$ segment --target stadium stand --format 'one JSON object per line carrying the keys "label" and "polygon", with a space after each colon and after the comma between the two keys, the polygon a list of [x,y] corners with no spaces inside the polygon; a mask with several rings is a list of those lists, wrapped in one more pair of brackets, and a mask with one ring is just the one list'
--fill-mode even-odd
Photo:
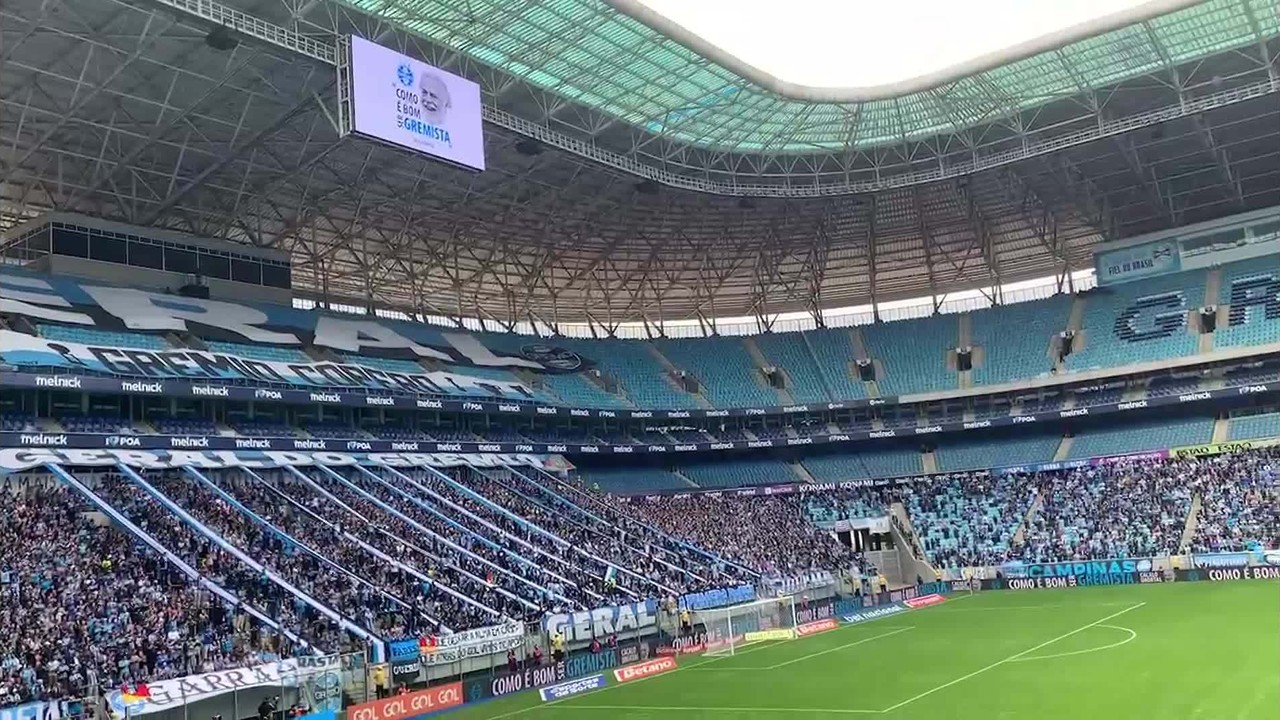
{"label": "stadium stand", "polygon": [[1185,478],[1171,466],[1154,463],[1134,463],[1050,473],[1039,478],[1042,504],[1026,529],[1025,544],[1015,557],[1028,562],[1041,562],[1151,556],[1175,553],[1192,501],[1192,493]]}
{"label": "stadium stand", "polygon": [[1236,415],[1231,417],[1229,423],[1229,440],[1233,441],[1266,438],[1280,438],[1280,413],[1272,412],[1267,412],[1249,415]]}
{"label": "stadium stand", "polygon": [[1275,255],[1230,264],[1223,267],[1218,302],[1229,307],[1227,322],[1216,329],[1214,339],[1215,347],[1233,347],[1280,342],[1280,273],[1280,266]]}
{"label": "stadium stand", "polygon": [[820,329],[803,333],[801,337],[808,345],[827,386],[831,392],[833,400],[860,399],[867,397],[866,385],[858,377],[856,367],[856,358],[849,329]]}
{"label": "stadium stand", "polygon": [[994,385],[1039,376],[1054,368],[1049,352],[1051,338],[1066,329],[1072,298],[1065,296],[1056,296],[1048,299],[994,307],[969,313],[972,345],[983,348],[983,361],[971,371],[974,385]]}
{"label": "stadium stand", "polygon": [[582,469],[581,476],[586,484],[597,487],[604,492],[623,494],[641,494],[652,492],[683,490],[691,490],[691,485],[670,470],[637,468],[592,468]]}
{"label": "stadium stand", "polygon": [[642,341],[616,340],[580,340],[565,338],[558,341],[565,347],[592,359],[596,366],[616,380],[628,399],[638,407],[684,409],[697,408],[697,403],[693,396],[679,390],[653,355],[649,344]]}
{"label": "stadium stand", "polygon": [[[825,402],[837,396],[833,392],[828,391],[823,373],[806,343],[805,337],[799,333],[768,333],[754,337],[754,342],[766,359],[777,367],[783,369],[790,383],[786,389],[796,403],[808,403]],[[841,399],[851,399],[852,396],[845,396]]]}
{"label": "stadium stand", "polygon": [[1061,439],[1058,435],[1050,433],[1028,435],[1024,437],[942,439],[935,450],[939,472],[947,472],[1004,467],[1052,461]]}
{"label": "stadium stand", "polygon": [[1210,442],[1214,425],[1212,419],[1196,418],[1149,420],[1119,426],[1090,428],[1077,433],[1070,449],[1069,458],[1085,458],[1115,455],[1199,444]]}
{"label": "stadium stand", "polygon": [[100,346],[134,348],[161,351],[171,348],[160,336],[142,333],[120,332],[68,325],[38,324],[37,329],[40,336],[49,340]]}
{"label": "stadium stand", "polygon": [[868,449],[864,451],[821,455],[803,458],[800,464],[819,482],[838,482],[857,479],[902,477],[922,474],[923,468],[919,451],[915,449]]}
{"label": "stadium stand", "polygon": [[937,315],[918,319],[878,323],[861,328],[869,354],[883,363],[884,375],[877,380],[881,391],[885,395],[901,395],[957,388],[957,374],[948,368],[947,353],[957,347],[958,320],[956,315]]}
{"label": "stadium stand", "polygon": [[798,479],[786,462],[770,458],[761,458],[752,460],[730,459],[692,463],[681,466],[682,473],[701,488],[726,488],[794,482]]}
{"label": "stadium stand", "polygon": [[1200,477],[1195,485],[1199,491],[1202,503],[1191,548],[1193,552],[1241,552],[1258,548],[1274,549],[1280,547],[1280,487],[1276,467],[1280,454],[1273,447],[1201,460]]}
{"label": "stadium stand", "polygon": [[1175,275],[1137,281],[1096,289],[1084,295],[1086,304],[1082,324],[1084,347],[1076,350],[1063,361],[1070,370],[1116,367],[1189,355],[1197,352],[1197,337],[1188,331],[1187,312],[1204,304],[1204,271],[1190,271]]}
{"label": "stadium stand", "polygon": [[206,342],[209,351],[240,356],[253,359],[275,362],[293,363],[300,362],[311,362],[310,358],[301,350],[294,348],[266,345],[214,341]]}
{"label": "stadium stand", "polygon": [[923,549],[937,566],[950,568],[977,565],[998,565],[1009,557],[1010,544],[1029,507],[1034,490],[1021,483],[1013,476],[962,476],[929,481],[926,487],[912,487],[905,502]]}
{"label": "stadium stand", "polygon": [[688,371],[700,381],[702,393],[714,406],[727,408],[773,406],[782,404],[777,392],[768,387],[760,368],[756,366],[744,345],[741,337],[709,337],[697,339],[659,340],[654,343],[660,352],[678,368]]}

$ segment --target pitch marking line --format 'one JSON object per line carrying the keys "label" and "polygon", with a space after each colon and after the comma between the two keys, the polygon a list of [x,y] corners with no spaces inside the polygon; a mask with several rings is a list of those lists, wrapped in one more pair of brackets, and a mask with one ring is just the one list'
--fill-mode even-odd
{"label": "pitch marking line", "polygon": [[884,711],[860,709],[781,708],[757,707],[743,707],[739,708],[727,707],[658,706],[586,705],[567,705],[563,708],[606,710],[697,712],[732,712],[757,714],[761,713],[858,714],[880,714]]}
{"label": "pitch marking line", "polygon": [[1123,646],[1137,638],[1138,633],[1130,628],[1112,625],[1099,624],[1097,627],[1117,630],[1128,633],[1128,637],[1117,642],[1092,648],[1048,655],[1019,658],[1011,662],[1023,662],[1045,660],[1087,654]]}
{"label": "pitch marking line", "polygon": [[838,646],[772,665],[762,669],[769,670],[773,670],[842,650],[860,645],[871,641],[905,632],[914,629],[914,626],[905,626],[883,633],[851,642]]}
{"label": "pitch marking line", "polygon": [[946,683],[933,688],[887,708],[881,712],[886,713],[890,712],[947,688],[1010,662],[1013,662],[1031,653],[1108,621],[1145,605],[1147,602],[1141,602],[1110,615],[1008,657]]}

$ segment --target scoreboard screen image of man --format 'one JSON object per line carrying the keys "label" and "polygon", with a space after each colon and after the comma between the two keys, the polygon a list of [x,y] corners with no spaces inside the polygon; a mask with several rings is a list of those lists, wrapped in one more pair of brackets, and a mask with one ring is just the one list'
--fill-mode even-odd
{"label": "scoreboard screen image of man", "polygon": [[476,83],[353,35],[350,40],[351,118],[353,132],[427,154],[475,170],[485,170],[483,130],[480,87]]}

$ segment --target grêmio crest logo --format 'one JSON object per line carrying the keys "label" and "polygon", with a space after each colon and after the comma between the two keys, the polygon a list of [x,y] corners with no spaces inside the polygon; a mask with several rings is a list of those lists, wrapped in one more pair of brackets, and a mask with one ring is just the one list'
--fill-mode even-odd
{"label": "gr\u00eamio crest logo", "polygon": [[574,372],[583,366],[582,358],[575,352],[561,347],[543,343],[524,344],[520,349],[520,355],[529,360],[542,364],[546,369],[564,372]]}

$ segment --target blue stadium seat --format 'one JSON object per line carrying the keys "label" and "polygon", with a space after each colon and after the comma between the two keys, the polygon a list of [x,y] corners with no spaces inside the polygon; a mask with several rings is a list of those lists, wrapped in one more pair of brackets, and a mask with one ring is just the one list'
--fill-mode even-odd
{"label": "blue stadium seat", "polygon": [[861,331],[871,356],[883,362],[884,376],[878,380],[879,390],[886,395],[903,395],[957,388],[957,374],[947,367],[947,352],[956,349],[958,336],[958,317],[954,315],[937,315],[928,317],[899,321],[878,323],[862,327]]}
{"label": "blue stadium seat", "polygon": [[1068,356],[1063,362],[1070,370],[1117,367],[1195,354],[1198,348],[1197,338],[1187,330],[1187,311],[1203,305],[1205,276],[1203,271],[1191,271],[1170,276],[1119,284],[1097,289],[1087,294],[1082,324],[1084,347]]}
{"label": "blue stadium seat", "polygon": [[1056,296],[1047,299],[988,308],[969,313],[971,343],[983,348],[983,360],[980,366],[974,368],[971,375],[974,385],[993,385],[1032,378],[1050,371],[1053,366],[1049,353],[1051,338],[1067,328],[1072,299],[1067,296]]}
{"label": "blue stadium seat", "polygon": [[790,383],[787,389],[796,403],[813,403],[826,402],[833,399],[826,389],[822,372],[806,344],[804,336],[800,333],[768,333],[754,337],[754,341],[762,354],[767,360],[784,371]]}
{"label": "blue stadium seat", "polygon": [[1234,263],[1222,267],[1218,302],[1230,306],[1227,322],[1217,328],[1214,334],[1214,347],[1232,347],[1280,342],[1280,259],[1273,255]]}
{"label": "blue stadium seat", "polygon": [[816,366],[823,376],[834,400],[861,399],[866,397],[866,385],[858,377],[856,367],[856,358],[849,328],[835,328],[809,331],[803,334],[816,361]]}
{"label": "blue stadium seat", "polygon": [[1113,427],[1087,429],[1077,434],[1068,453],[1071,459],[1125,454],[1207,443],[1212,439],[1213,420],[1202,418],[1187,418],[1149,421]]}
{"label": "blue stadium seat", "polygon": [[113,331],[66,325],[39,324],[36,329],[40,336],[49,340],[91,345],[135,348],[159,351],[172,349],[161,336],[138,333]]}
{"label": "blue stadium seat", "polygon": [[1268,438],[1280,438],[1280,414],[1272,412],[1257,414],[1231,417],[1229,423],[1229,440],[1232,441]]}
{"label": "blue stadium seat", "polygon": [[911,448],[884,448],[802,458],[801,464],[817,482],[840,482],[849,480],[891,478],[918,475],[924,472],[920,452]]}
{"label": "blue stadium seat", "polygon": [[691,464],[680,468],[681,472],[700,487],[709,488],[727,488],[757,485],[766,485],[798,482],[799,478],[784,461],[768,458],[750,460],[726,459],[720,461]]}
{"label": "blue stadium seat", "polygon": [[677,367],[690,372],[700,380],[703,395],[717,408],[774,406],[782,403],[778,393],[768,386],[760,369],[755,364],[739,337],[708,337],[696,339],[659,340],[654,343],[665,357]]}
{"label": "blue stadium seat", "polygon": [[417,362],[411,360],[362,356],[344,355],[340,357],[344,363],[361,365],[371,368],[392,372],[408,374],[422,374],[426,372],[422,365]]}
{"label": "blue stadium seat", "polygon": [[210,351],[266,361],[293,363],[307,363],[314,361],[300,349],[289,347],[255,344],[210,341],[206,344]]}
{"label": "blue stadium seat", "polygon": [[593,340],[558,338],[557,343],[584,356],[593,362],[596,367],[616,380],[628,399],[638,408],[669,409],[690,409],[699,406],[693,396],[678,389],[653,354],[649,343],[638,340],[619,340],[613,339]]}
{"label": "blue stadium seat", "polygon": [[966,438],[962,436],[954,439],[943,438],[934,452],[939,472],[952,472],[964,470],[979,470],[1052,461],[1061,439],[1058,435],[1036,435],[1024,437],[984,438]]}
{"label": "blue stadium seat", "polygon": [[602,491],[624,495],[670,490],[691,490],[691,486],[669,470],[638,468],[593,468],[582,469],[580,473],[587,485],[598,485]]}

